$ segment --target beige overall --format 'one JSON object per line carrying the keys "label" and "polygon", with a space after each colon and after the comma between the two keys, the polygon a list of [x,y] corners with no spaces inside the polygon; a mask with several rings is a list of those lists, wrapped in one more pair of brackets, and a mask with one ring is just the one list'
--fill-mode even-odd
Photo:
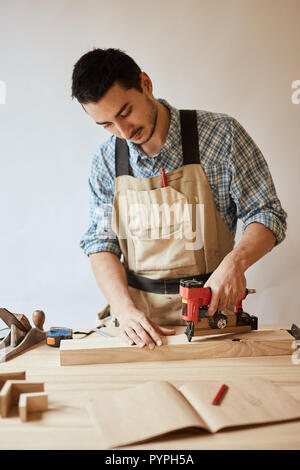
{"label": "beige overall", "polygon": [[[115,193],[113,207],[112,229],[116,233],[124,259],[124,266],[138,275],[153,279],[165,279],[185,277],[213,272],[225,256],[233,249],[234,237],[217,211],[210,186],[200,163],[186,165],[166,173],[167,186],[163,187],[161,175],[148,178],[137,178],[127,175],[118,176],[115,181]],[[180,325],[184,324],[181,318],[182,303],[179,294],[158,294],[137,289],[129,286],[129,292],[136,306],[155,322],[160,325]]]}

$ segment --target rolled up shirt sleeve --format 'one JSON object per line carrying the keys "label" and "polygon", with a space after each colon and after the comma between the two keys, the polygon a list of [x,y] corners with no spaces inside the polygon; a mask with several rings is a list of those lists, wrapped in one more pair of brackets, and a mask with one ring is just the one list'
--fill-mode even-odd
{"label": "rolled up shirt sleeve", "polygon": [[232,149],[230,159],[231,177],[230,194],[235,203],[237,211],[237,217],[243,221],[243,231],[251,223],[256,222],[261,223],[273,233],[276,239],[276,245],[283,241],[286,235],[287,223],[286,224],[287,214],[282,207],[276,192],[272,177],[265,159],[260,150],[246,131],[237,120],[232,119]]}
{"label": "rolled up shirt sleeve", "polygon": [[118,240],[111,228],[112,213],[112,209],[114,194],[113,182],[100,150],[100,148],[93,157],[90,175],[88,182],[90,191],[89,214],[89,226],[87,230],[83,235],[80,241],[80,246],[86,255],[98,252],[112,252],[120,258],[121,252]]}

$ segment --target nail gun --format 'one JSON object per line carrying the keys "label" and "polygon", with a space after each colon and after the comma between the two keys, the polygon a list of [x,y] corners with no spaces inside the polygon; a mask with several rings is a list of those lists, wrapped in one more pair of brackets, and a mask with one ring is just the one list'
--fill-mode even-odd
{"label": "nail gun", "polygon": [[230,315],[217,310],[213,316],[207,316],[207,312],[212,296],[212,290],[208,287],[203,287],[205,282],[194,280],[181,280],[180,283],[179,293],[182,298],[182,319],[186,321],[187,328],[185,332],[186,333],[189,343],[194,335],[209,328],[214,329],[219,329],[218,333],[226,333],[230,327],[234,327],[236,331],[239,327],[243,327],[247,326],[251,329],[257,329],[258,320],[256,316],[247,313],[243,311],[242,302],[248,294],[256,293],[256,289],[246,289],[244,296],[235,307],[234,312]]}

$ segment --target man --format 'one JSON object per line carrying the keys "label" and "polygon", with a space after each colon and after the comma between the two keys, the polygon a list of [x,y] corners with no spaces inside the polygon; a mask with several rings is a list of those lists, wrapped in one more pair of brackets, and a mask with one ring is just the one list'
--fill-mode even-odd
{"label": "man", "polygon": [[[277,196],[267,164],[259,149],[241,125],[231,116],[203,111],[179,111],[164,100],[154,98],[151,78],[125,53],[116,49],[95,49],[82,56],[74,66],[72,81],[72,94],[96,123],[109,131],[113,135],[99,147],[93,159],[89,182],[91,194],[90,215],[90,226],[81,241],[81,247],[89,257],[95,277],[120,325],[120,336],[129,344],[152,348],[162,344],[160,336],[174,334],[174,330],[164,326],[180,324],[180,298],[178,294],[178,279],[183,278],[200,278],[213,290],[208,315],[233,306],[242,298],[246,287],[245,271],[285,238],[286,226],[286,215]],[[189,245],[189,234],[179,237],[188,226],[193,232],[195,215],[163,224],[158,225],[159,235],[149,235],[149,226],[143,226],[141,211],[135,211],[129,224],[128,211],[137,206],[151,211],[158,205],[181,209],[185,215],[185,207],[197,207],[201,222],[194,232],[196,243]],[[243,236],[239,244],[234,248],[234,237],[238,218],[242,219],[244,226]],[[165,170],[166,182],[161,179],[161,168]],[[125,223],[125,235],[121,225]]]}

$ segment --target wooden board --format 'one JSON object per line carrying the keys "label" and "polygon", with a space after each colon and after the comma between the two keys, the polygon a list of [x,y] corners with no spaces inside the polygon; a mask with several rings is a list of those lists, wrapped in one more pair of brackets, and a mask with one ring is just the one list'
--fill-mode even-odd
{"label": "wooden board", "polygon": [[152,350],[135,346],[127,346],[119,337],[111,338],[103,337],[99,335],[84,339],[62,340],[60,347],[60,362],[62,366],[70,365],[122,363],[160,361],[185,360],[211,358],[269,356],[290,355],[293,351],[292,346],[293,338],[286,330],[261,330],[245,333],[194,337],[190,344],[184,334],[177,334],[173,336],[163,337],[163,345]]}

